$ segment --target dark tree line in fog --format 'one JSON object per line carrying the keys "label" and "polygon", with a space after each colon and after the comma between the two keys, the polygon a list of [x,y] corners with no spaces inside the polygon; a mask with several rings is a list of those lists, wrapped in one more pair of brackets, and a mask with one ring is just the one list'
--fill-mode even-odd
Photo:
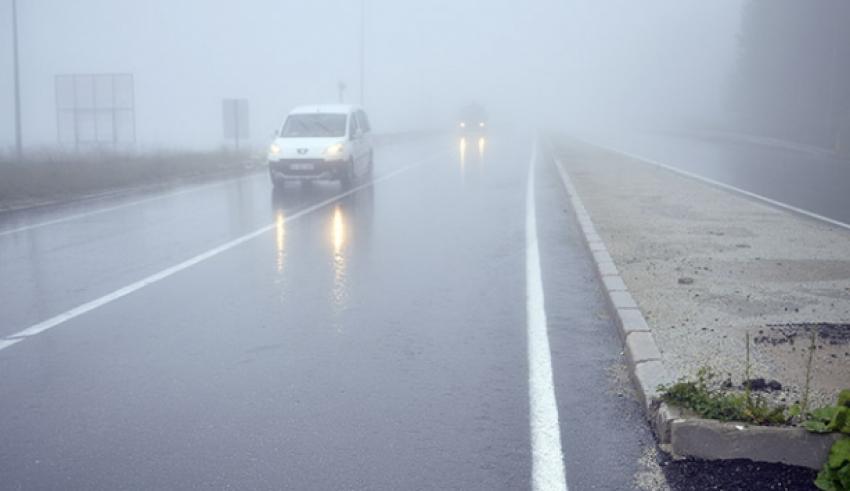
{"label": "dark tree line in fog", "polygon": [[744,7],[739,45],[739,59],[731,84],[731,104],[743,131],[836,149],[850,156],[850,0],[751,0]]}

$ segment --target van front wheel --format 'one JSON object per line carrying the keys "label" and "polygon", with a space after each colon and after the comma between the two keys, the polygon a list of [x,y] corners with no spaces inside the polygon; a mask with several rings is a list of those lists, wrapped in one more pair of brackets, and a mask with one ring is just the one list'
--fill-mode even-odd
{"label": "van front wheel", "polygon": [[345,163],[345,169],[342,177],[340,180],[341,184],[344,189],[348,189],[352,187],[356,180],[356,176],[355,172],[354,163],[351,159]]}
{"label": "van front wheel", "polygon": [[374,165],[374,156],[372,152],[370,152],[368,159],[367,171],[366,172],[367,175],[370,179],[373,175]]}

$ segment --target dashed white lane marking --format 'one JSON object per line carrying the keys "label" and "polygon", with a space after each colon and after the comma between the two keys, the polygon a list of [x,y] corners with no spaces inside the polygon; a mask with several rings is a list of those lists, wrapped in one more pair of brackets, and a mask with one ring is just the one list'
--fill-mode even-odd
{"label": "dashed white lane marking", "polygon": [[526,275],[527,297],[527,324],[531,445],[532,457],[532,489],[536,491],[566,491],[567,487],[561,442],[558,411],[553,380],[551,357],[546,314],[537,234],[534,173],[537,156],[537,143],[535,142],[532,151],[528,181],[526,211]]}
{"label": "dashed white lane marking", "polygon": [[21,339],[0,339],[0,350],[1,350],[15,344],[23,339],[24,338],[19,338]]}
{"label": "dashed white lane marking", "polygon": [[146,203],[170,198],[230,184],[235,181],[248,178],[252,178],[255,176],[251,175],[250,176],[242,177],[209,184],[196,186],[185,190],[163,194],[147,198],[98,209],[87,212],[71,215],[55,219],[23,226],[17,228],[6,230],[0,230],[0,237],[39,228],[72,221],[97,215],[107,213],[121,209]]}
{"label": "dashed white lane marking", "polygon": [[[240,237],[191,258],[103,296],[38,323],[0,340],[0,351],[11,346],[24,339],[37,335],[93,310],[105,305],[173,275],[177,273],[251,240],[275,228],[278,224],[272,223]],[[367,183],[356,187],[294,213],[285,218],[285,222],[291,221],[320,209],[362,189],[370,187],[431,160],[437,156],[432,156],[396,170]]]}
{"label": "dashed white lane marking", "polygon": [[603,145],[598,144],[587,140],[581,140],[598,148],[612,152],[657,166],[678,174],[704,182],[717,187],[738,193],[743,195],[798,214],[831,224],[831,225],[850,230],[850,224],[835,220],[813,212],[742,189],[737,187],[714,180],[695,173],[679,169],[652,159]]}

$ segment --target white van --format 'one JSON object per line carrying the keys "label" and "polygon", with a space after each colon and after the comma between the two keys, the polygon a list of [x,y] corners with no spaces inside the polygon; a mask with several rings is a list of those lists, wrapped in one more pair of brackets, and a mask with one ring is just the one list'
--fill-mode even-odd
{"label": "white van", "polygon": [[373,166],[373,153],[369,121],[364,111],[357,106],[345,105],[298,106],[287,117],[270,148],[268,154],[270,177],[275,187],[281,187],[287,181],[338,180],[345,186],[349,187],[363,177],[371,174]]}

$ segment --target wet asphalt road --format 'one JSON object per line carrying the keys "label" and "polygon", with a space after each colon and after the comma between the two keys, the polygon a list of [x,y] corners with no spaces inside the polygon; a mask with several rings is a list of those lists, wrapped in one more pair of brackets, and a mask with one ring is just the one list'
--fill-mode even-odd
{"label": "wet asphalt road", "polygon": [[595,135],[590,140],[643,157],[778,201],[850,225],[850,194],[846,191],[850,180],[850,167],[847,160],[833,156],[770,146],[748,142],[662,133],[634,132],[617,134]]}
{"label": "wet asphalt road", "polygon": [[[0,215],[0,336],[6,337],[270,225],[269,229],[225,251],[0,350],[0,477],[3,489],[529,489],[531,472],[525,270],[526,182],[531,151],[531,136],[493,137],[482,143],[470,140],[462,151],[456,138],[440,137],[377,148],[376,183],[339,199],[340,187],[332,183],[290,187],[274,194],[264,174],[150,195],[108,199],[52,209]],[[567,479],[570,489],[632,489],[639,459],[653,441],[623,374],[621,346],[552,163],[543,154],[537,163],[537,215],[545,299]]]}

